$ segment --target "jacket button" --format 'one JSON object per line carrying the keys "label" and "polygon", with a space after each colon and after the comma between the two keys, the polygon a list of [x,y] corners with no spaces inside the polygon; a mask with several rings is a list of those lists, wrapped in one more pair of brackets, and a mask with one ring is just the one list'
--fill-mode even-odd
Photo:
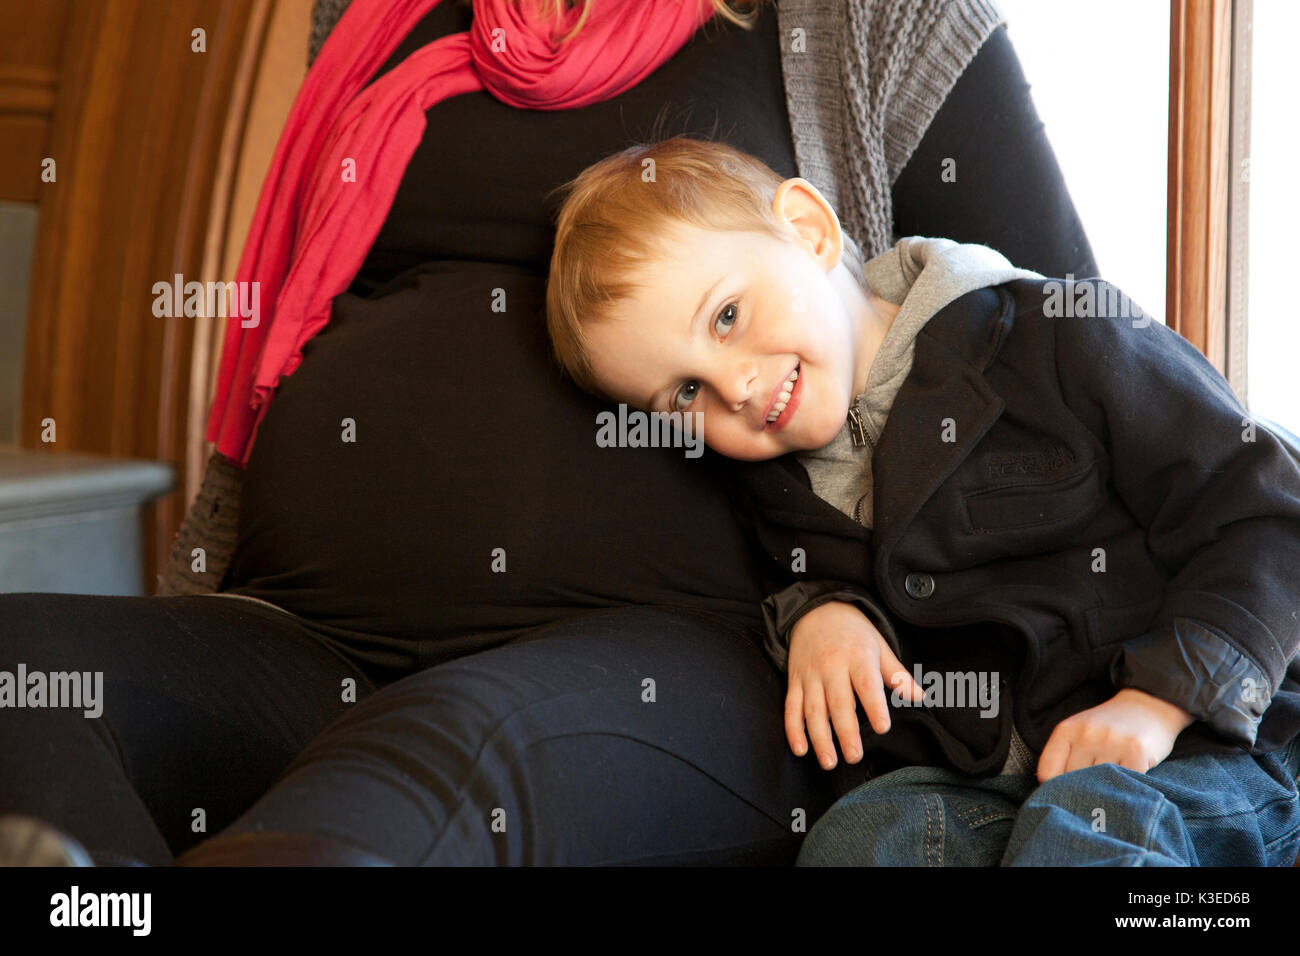
{"label": "jacket button", "polygon": [[935,582],[931,575],[920,572],[914,572],[908,574],[905,580],[905,588],[908,594],[914,598],[925,599],[931,596],[935,589]]}

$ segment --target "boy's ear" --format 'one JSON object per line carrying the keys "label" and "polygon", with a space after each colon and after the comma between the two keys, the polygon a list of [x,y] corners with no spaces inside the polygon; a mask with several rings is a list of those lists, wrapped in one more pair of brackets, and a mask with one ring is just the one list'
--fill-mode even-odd
{"label": "boy's ear", "polygon": [[843,238],[838,218],[830,204],[811,183],[800,177],[786,179],[778,186],[773,203],[773,210],[778,222],[792,230],[794,240],[809,251],[826,272],[840,263],[843,250]]}

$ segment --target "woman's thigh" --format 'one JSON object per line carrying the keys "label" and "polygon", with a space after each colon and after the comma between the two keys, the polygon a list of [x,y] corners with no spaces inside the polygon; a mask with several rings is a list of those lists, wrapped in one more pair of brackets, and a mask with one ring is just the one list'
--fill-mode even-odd
{"label": "woman's thigh", "polygon": [[504,646],[437,666],[392,683],[345,714],[296,758],[276,784],[226,834],[273,831],[307,833],[348,840],[400,865],[792,862],[802,835],[801,821],[815,819],[833,799],[825,776],[790,753],[782,733],[783,686],[749,633],[706,614],[657,607],[628,607],[593,612],[547,626]]}
{"label": "woman's thigh", "polygon": [[356,679],[360,696],[374,688],[363,674],[286,615],[253,602],[209,596],[137,597],[39,593],[0,593],[0,671],[27,675],[24,704],[37,701],[30,688],[56,674],[81,675],[74,681],[93,698],[91,707],[43,706],[16,707],[16,698],[0,709],[0,812],[24,812],[58,825],[97,852],[160,862],[201,839],[200,823],[210,832],[227,825],[270,785],[276,775],[329,721],[346,709],[343,680]]}

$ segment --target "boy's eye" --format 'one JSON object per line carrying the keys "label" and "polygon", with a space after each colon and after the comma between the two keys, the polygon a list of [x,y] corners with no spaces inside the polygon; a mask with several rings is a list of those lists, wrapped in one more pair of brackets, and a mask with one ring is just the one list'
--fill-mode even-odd
{"label": "boy's eye", "polygon": [[[736,303],[731,303],[722,309],[715,321],[715,329],[719,329],[719,334],[722,335],[731,330],[736,320],[734,313],[736,307]],[[724,321],[723,317],[730,311],[734,311],[732,317],[723,329],[720,325]]]}
{"label": "boy's eye", "polygon": [[[694,401],[698,396],[700,387],[697,381],[692,380],[684,384],[677,392],[670,401],[670,411],[685,411]],[[719,312],[715,320],[715,329],[720,336],[725,336],[734,326],[737,319],[737,303],[730,303]],[[730,318],[724,318],[730,312]]]}
{"label": "boy's eye", "polygon": [[695,399],[698,395],[699,391],[699,383],[692,380],[686,383],[678,390],[670,404],[672,411],[684,411]]}

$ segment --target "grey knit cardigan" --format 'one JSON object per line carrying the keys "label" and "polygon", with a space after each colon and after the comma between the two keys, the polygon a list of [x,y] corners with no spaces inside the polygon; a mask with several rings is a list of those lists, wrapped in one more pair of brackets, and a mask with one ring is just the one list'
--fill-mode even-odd
{"label": "grey knit cardigan", "polygon": [[[891,189],[956,80],[1004,17],[993,0],[776,0],[783,76],[798,171],[826,195],[865,262],[893,246]],[[200,490],[176,537],[168,567],[159,578],[159,595],[215,592],[221,589],[235,544],[242,469],[216,451],[209,460]],[[308,63],[312,62],[350,0],[315,0]]]}

